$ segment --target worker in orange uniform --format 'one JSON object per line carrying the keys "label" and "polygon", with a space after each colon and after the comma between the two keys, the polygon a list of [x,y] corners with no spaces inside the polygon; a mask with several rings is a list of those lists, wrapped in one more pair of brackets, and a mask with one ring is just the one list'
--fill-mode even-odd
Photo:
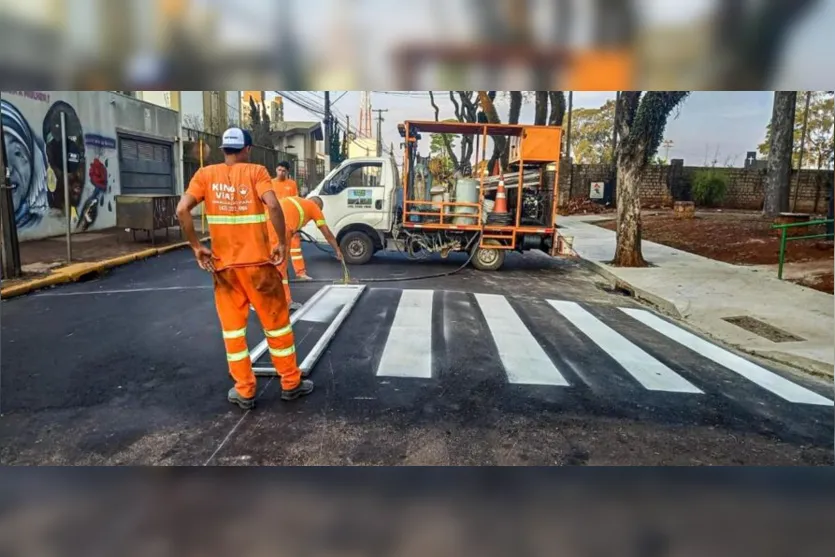
{"label": "worker in orange uniform", "polygon": [[[276,179],[273,180],[273,188],[279,200],[292,196],[297,198],[299,195],[297,182],[289,177],[290,163],[282,160],[278,165],[276,169]],[[307,273],[301,247],[301,236],[297,233],[292,236],[290,244],[290,256],[293,268],[297,279],[302,280],[311,280]]]}
{"label": "worker in orange uniform", "polygon": [[[290,238],[305,226],[309,221],[314,221],[334,251],[338,260],[342,261],[343,256],[336,239],[327,225],[322,211],[323,203],[322,199],[315,196],[308,199],[295,196],[281,198],[279,202],[285,218],[286,230],[286,237],[285,242],[289,244]],[[290,310],[298,310],[302,305],[292,301],[287,271],[287,260],[277,266],[283,281],[286,300]],[[270,244],[274,249],[279,243],[279,237],[273,230],[269,228]]]}
{"label": "worker in orange uniform", "polygon": [[[254,308],[264,329],[273,365],[281,379],[282,400],[291,400],[311,393],[314,386],[311,381],[302,379],[296,358],[293,333],[286,300],[282,293],[282,281],[275,265],[286,265],[287,253],[285,220],[266,168],[248,162],[252,146],[251,134],[239,128],[230,128],[223,135],[221,148],[225,158],[224,162],[200,168],[195,174],[177,207],[177,213],[182,229],[194,251],[199,267],[212,273],[216,305],[225,345],[229,371],[235,382],[227,397],[230,402],[244,409],[255,407],[256,383],[246,339],[246,331],[250,305]],[[200,202],[204,202],[211,242],[211,249],[201,244],[197,238],[191,212]],[[268,229],[284,241],[270,243]]]}

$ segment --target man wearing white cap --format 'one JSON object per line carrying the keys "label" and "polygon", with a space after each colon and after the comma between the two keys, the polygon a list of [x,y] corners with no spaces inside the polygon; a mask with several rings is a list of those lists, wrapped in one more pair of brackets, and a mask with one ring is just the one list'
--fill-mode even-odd
{"label": "man wearing white cap", "polygon": [[[265,167],[249,163],[252,141],[250,134],[239,128],[230,128],[224,133],[221,148],[225,156],[225,162],[200,168],[192,179],[178,206],[177,212],[183,231],[192,247],[200,267],[212,273],[217,310],[221,323],[229,371],[236,383],[228,394],[228,400],[244,409],[251,409],[255,404],[256,384],[246,338],[246,330],[250,307],[254,308],[264,329],[272,361],[281,380],[282,400],[290,400],[312,393],[313,382],[302,379],[296,359],[293,333],[281,275],[275,267],[287,259],[287,251],[284,216],[272,187],[271,179]],[[204,202],[212,248],[201,245],[195,232],[191,212],[200,202]],[[271,226],[283,241],[271,248],[266,226]]]}

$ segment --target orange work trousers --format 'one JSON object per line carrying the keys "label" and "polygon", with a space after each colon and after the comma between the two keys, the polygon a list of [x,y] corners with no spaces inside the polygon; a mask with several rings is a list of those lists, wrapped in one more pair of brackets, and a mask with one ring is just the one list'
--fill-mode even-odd
{"label": "orange work trousers", "polygon": [[290,247],[290,256],[296,277],[306,275],[306,269],[301,247],[301,236],[297,233],[292,235],[289,243]]}
{"label": "orange work trousers", "polygon": [[250,398],[256,395],[256,382],[246,338],[247,323],[252,304],[264,330],[273,364],[279,376],[283,390],[290,390],[297,387],[301,380],[301,372],[297,364],[292,327],[286,298],[282,294],[281,277],[273,265],[264,265],[228,268],[213,274],[216,306],[222,329],[230,375],[235,379],[235,388],[241,396]]}

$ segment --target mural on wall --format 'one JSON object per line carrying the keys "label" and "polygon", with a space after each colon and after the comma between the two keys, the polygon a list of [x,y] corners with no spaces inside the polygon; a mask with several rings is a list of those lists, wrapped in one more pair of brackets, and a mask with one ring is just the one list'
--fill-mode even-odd
{"label": "mural on wall", "polygon": [[[10,171],[16,223],[19,231],[25,233],[46,225],[45,219],[65,221],[68,210],[73,228],[77,231],[85,231],[94,225],[102,211],[114,212],[112,202],[105,203],[107,195],[112,193],[116,173],[109,170],[117,164],[110,163],[118,151],[115,138],[84,132],[81,120],[75,110],[69,103],[59,100],[49,106],[39,126],[28,120],[17,106],[4,99],[0,103],[6,148]],[[61,134],[61,113],[65,115],[67,142],[67,175],[69,187],[69,207],[65,207],[64,173]],[[49,96],[34,96],[31,92],[24,95],[27,99],[49,103]]]}
{"label": "mural on wall", "polygon": [[117,151],[116,139],[96,134],[85,134],[84,142],[93,157],[89,167],[88,176],[92,191],[82,206],[77,226],[79,230],[86,230],[95,223],[100,210],[106,210],[112,213],[113,209],[112,201],[108,201],[105,209],[104,203],[107,195],[112,193],[114,176],[109,170],[111,158],[115,156]]}
{"label": "mural on wall", "polygon": [[43,142],[31,128],[21,112],[9,102],[2,100],[0,106],[6,151],[7,163],[10,175],[15,221],[19,230],[38,225],[48,211],[47,178],[48,165]]}
{"label": "mural on wall", "polygon": [[[83,139],[83,131],[80,119],[73,108],[66,102],[58,101],[49,108],[42,123],[42,135],[50,168],[56,179],[54,183],[50,180],[48,194],[50,207],[58,209],[63,213],[68,209],[65,205],[64,177],[61,132],[61,114],[65,114],[67,145],[67,171],[69,187],[69,198],[70,210],[77,208],[83,191],[86,179],[86,155]],[[73,213],[74,219],[77,214]]]}

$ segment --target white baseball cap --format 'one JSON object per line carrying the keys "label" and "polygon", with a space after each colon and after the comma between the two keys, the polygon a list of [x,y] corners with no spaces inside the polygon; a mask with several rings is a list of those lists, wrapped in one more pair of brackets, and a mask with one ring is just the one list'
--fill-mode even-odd
{"label": "white baseball cap", "polygon": [[237,127],[233,127],[226,130],[223,134],[221,148],[238,149],[242,149],[245,147],[253,145],[251,136],[248,132]]}

